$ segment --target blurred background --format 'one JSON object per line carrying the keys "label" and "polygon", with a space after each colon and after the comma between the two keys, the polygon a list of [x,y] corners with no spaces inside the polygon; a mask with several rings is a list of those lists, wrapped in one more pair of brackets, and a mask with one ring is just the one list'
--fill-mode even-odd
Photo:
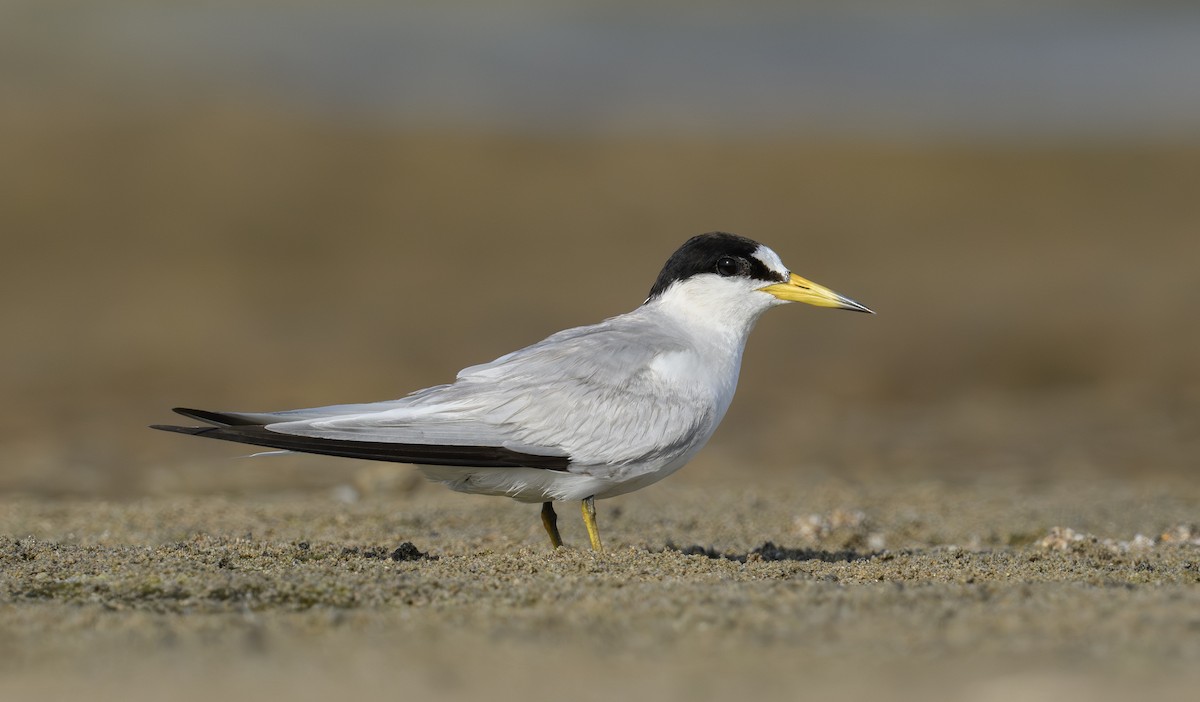
{"label": "blurred background", "polygon": [[53,497],[328,489],[348,481],[368,490],[378,467],[307,456],[240,461],[241,448],[152,432],[144,425],[172,421],[171,405],[254,411],[395,398],[567,327],[597,321],[640,304],[664,259],[688,236],[721,228],[769,243],[795,271],[874,307],[875,318],[795,306],[767,314],[749,343],[738,398],[708,451],[672,481],[744,482],[750,469],[778,480],[1194,480],[1200,436],[1200,12],[1191,2],[989,1],[658,3],[280,1],[51,3],[13,0],[0,7],[0,490]]}

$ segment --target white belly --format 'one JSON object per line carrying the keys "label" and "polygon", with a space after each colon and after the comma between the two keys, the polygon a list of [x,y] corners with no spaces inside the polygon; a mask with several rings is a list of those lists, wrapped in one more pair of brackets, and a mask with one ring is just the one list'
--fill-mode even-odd
{"label": "white belly", "polygon": [[418,466],[419,470],[429,479],[443,484],[453,490],[466,493],[505,496],[524,502],[571,501],[592,497],[603,499],[628,493],[655,483],[682,468],[703,446],[707,439],[707,434],[687,451],[666,461],[652,464],[618,466],[573,466],[571,472],[530,468],[488,468],[441,466]]}

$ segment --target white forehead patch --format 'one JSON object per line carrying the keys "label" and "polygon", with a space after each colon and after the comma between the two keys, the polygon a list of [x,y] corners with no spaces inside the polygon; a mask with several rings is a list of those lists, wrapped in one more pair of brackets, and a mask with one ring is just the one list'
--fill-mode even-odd
{"label": "white forehead patch", "polygon": [[769,269],[783,276],[787,276],[790,272],[783,263],[779,256],[773,250],[766,246],[760,244],[752,255],[760,261]]}

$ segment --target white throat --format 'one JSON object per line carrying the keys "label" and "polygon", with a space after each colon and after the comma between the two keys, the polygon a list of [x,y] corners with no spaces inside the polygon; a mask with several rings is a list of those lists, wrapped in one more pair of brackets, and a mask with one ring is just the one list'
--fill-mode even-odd
{"label": "white throat", "polygon": [[690,331],[697,341],[710,340],[725,347],[736,347],[738,356],[760,314],[781,302],[773,296],[756,290],[762,284],[743,278],[722,278],[715,275],[700,275],[674,283],[658,296],[645,304],[656,313],[666,315],[681,328]]}

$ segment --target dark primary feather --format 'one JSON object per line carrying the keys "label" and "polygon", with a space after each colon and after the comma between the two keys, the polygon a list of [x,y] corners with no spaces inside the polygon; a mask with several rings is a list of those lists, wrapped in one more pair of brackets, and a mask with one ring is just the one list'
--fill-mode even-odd
{"label": "dark primary feather", "polygon": [[215,412],[189,408],[175,407],[172,411],[188,417],[219,426],[252,426],[261,424],[248,419],[232,414]]}
{"label": "dark primary feather", "polygon": [[292,435],[272,431],[261,425],[250,423],[244,419],[213,412],[184,408],[174,408],[177,413],[204,421],[222,424],[222,426],[198,427],[186,427],[166,425],[151,425],[154,429],[267,447],[276,449],[379,461],[470,467],[526,467],[562,471],[566,471],[571,460],[567,457],[534,455],[494,446],[455,446],[343,440]]}

